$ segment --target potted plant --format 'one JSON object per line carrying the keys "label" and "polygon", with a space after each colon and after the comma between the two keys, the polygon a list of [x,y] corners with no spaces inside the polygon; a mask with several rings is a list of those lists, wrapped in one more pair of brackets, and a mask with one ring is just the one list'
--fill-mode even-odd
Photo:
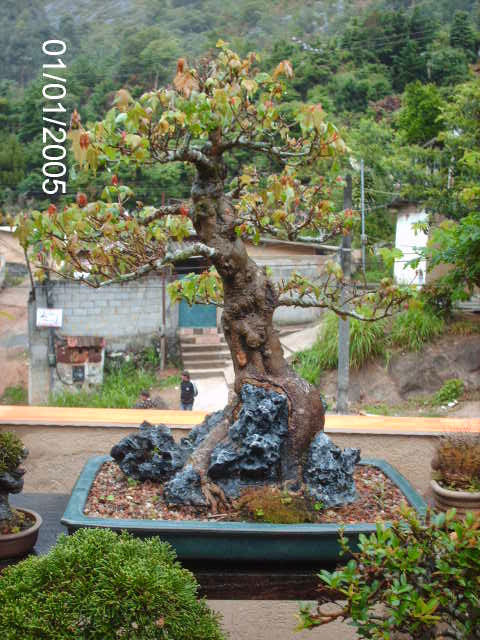
{"label": "potted plant", "polygon": [[112,640],[226,640],[217,616],[197,594],[198,586],[192,574],[181,567],[169,545],[156,539],[142,541],[124,533],[119,535],[107,530],[81,530],[73,536],[61,536],[53,549],[46,555],[28,558],[4,571],[0,578],[0,637],[4,640],[32,640],[37,637],[46,640],[65,640],[74,638]]}
{"label": "potted plant", "polygon": [[464,433],[445,436],[440,439],[431,465],[434,473],[431,483],[435,507],[440,510],[456,509],[458,514],[463,516],[469,511],[480,513],[480,434]]}
{"label": "potted plant", "polygon": [[29,453],[22,442],[15,434],[3,431],[0,435],[0,559],[15,557],[27,554],[35,545],[42,520],[41,516],[34,511],[25,508],[15,509],[10,506],[8,499],[9,493],[19,493],[23,488],[23,476],[25,471],[20,465]]}

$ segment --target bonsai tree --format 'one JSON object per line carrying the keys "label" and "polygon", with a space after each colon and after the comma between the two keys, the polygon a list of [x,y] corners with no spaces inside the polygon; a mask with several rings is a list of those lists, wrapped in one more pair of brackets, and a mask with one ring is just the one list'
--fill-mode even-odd
{"label": "bonsai tree", "polygon": [[0,435],[0,533],[9,533],[18,525],[16,512],[9,506],[8,495],[11,493],[18,493],[22,491],[24,482],[23,478],[24,472],[20,465],[28,454],[21,441],[17,436],[9,432],[2,432]]}
{"label": "bonsai tree", "polygon": [[[387,280],[376,294],[355,289],[344,277],[339,264],[330,262],[322,279],[313,282],[298,274],[277,283],[247,255],[246,241],[259,242],[262,235],[290,240],[307,235],[323,238],[333,234],[349,234],[356,216],[351,210],[336,211],[332,202],[332,182],[319,172],[347,149],[334,126],[328,122],[320,104],[302,104],[293,110],[285,101],[285,80],[294,74],[289,61],[282,61],[271,74],[259,71],[257,54],[240,57],[219,40],[217,55],[192,67],[180,58],[172,86],[148,92],[135,101],[126,89],[119,89],[114,106],[103,120],[84,129],[77,112],[72,115],[70,135],[77,163],[92,171],[107,165],[112,171],[111,184],[106,186],[101,201],[89,202],[85,194],[78,194],[75,203],[58,212],[55,206],[19,219],[19,238],[37,261],[39,277],[47,271],[82,280],[96,287],[137,278],[193,256],[202,256],[211,267],[201,274],[193,274],[169,286],[173,300],[223,305],[222,328],[231,352],[235,373],[235,389],[238,394],[246,383],[275,390],[288,399],[288,445],[283,449],[282,474],[284,479],[300,479],[302,459],[315,434],[323,428],[324,412],[320,394],[288,366],[272,321],[274,310],[281,306],[330,308],[344,316],[362,317],[357,304],[369,302],[371,310],[365,320],[372,321],[390,312],[404,296]],[[117,168],[132,163],[140,165],[186,163],[192,167],[191,199],[150,206],[135,200],[133,191],[118,181]],[[191,462],[205,483],[209,453],[226,435],[233,415],[230,410],[205,440]],[[215,486],[208,497],[214,503]]]}
{"label": "bonsai tree", "polygon": [[[412,509],[402,512],[402,520],[389,525],[379,522],[376,533],[368,537],[360,536],[359,550],[346,566],[334,572],[322,571],[319,601],[317,611],[313,613],[308,606],[301,609],[301,628],[311,628],[327,624],[335,620],[351,620],[360,637],[378,640],[388,638],[407,637],[414,640],[457,639],[472,640],[480,635],[480,584],[478,578],[480,570],[480,520],[469,513],[463,521],[455,520],[455,510],[435,516],[428,512],[426,521],[421,521]],[[342,538],[343,549],[349,553],[347,540]]]}
{"label": "bonsai tree", "polygon": [[19,564],[8,568],[0,578],[0,634],[6,640],[33,640],[40,637],[46,640],[60,640],[74,638],[93,640],[114,640],[123,639],[150,640],[172,638],[179,640],[221,640],[225,638],[219,626],[218,615],[209,610],[204,600],[197,597],[198,586],[192,574],[180,566],[171,547],[157,538],[141,540],[124,533],[120,535],[108,530],[94,529],[83,529],[71,536],[61,536],[53,549],[45,556],[31,557]]}

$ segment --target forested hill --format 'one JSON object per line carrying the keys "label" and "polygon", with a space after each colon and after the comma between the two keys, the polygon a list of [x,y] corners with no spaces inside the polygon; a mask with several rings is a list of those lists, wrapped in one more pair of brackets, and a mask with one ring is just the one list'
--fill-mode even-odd
{"label": "forested hill", "polygon": [[[288,83],[285,99],[293,104],[298,100],[319,103],[341,130],[355,157],[366,159],[367,204],[376,214],[375,236],[388,237],[392,230],[383,207],[399,184],[424,189],[425,182],[409,156],[412,146],[428,144],[446,125],[437,118],[464,82],[473,81],[480,43],[480,0],[297,0],[50,0],[0,0],[0,40],[2,44],[0,80],[0,211],[17,210],[26,203],[42,207],[47,202],[42,191],[42,62],[42,42],[56,37],[67,42],[66,64],[67,96],[62,102],[69,118],[74,107],[78,109],[84,122],[102,118],[111,105],[116,90],[126,86],[135,98],[150,88],[171,82],[179,56],[192,60],[213,50],[219,37],[242,55],[254,49],[261,53],[261,63],[266,71],[286,58],[293,62],[294,76]],[[182,196],[188,193],[186,166],[148,169],[139,167],[134,175],[119,176],[128,183],[135,183],[137,197],[143,201],[156,200],[160,194]],[[67,198],[81,188],[98,197],[106,176],[84,177],[70,171]],[[424,151],[414,150],[415,162]]]}
{"label": "forested hill", "polygon": [[147,64],[157,60],[167,67],[175,56],[204,53],[213,46],[220,35],[235,47],[242,50],[267,48],[280,38],[293,36],[316,37],[327,32],[334,33],[346,16],[352,15],[357,3],[366,6],[370,1],[348,0],[222,0],[100,0],[76,0],[73,4],[64,0],[54,0],[45,3],[41,0],[3,0],[0,18],[0,37],[6,46],[7,65],[2,65],[0,76],[25,82],[33,77],[41,65],[41,52],[37,43],[47,36],[69,39],[73,58],[81,52],[108,58],[120,54],[124,43],[128,51],[139,55],[140,61]]}
{"label": "forested hill", "polygon": [[398,34],[394,27],[382,24],[382,15],[391,12],[415,12],[421,22],[414,30],[417,42],[426,35],[421,31],[427,22],[430,27],[449,24],[456,10],[471,12],[473,22],[479,17],[479,0],[429,0],[419,3],[414,0],[130,0],[77,0],[73,3],[66,0],[2,0],[0,15],[0,39],[3,47],[0,79],[9,78],[23,85],[34,77],[41,65],[41,42],[46,38],[57,37],[68,40],[71,45],[71,60],[82,54],[108,61],[120,57],[120,68],[125,76],[125,59],[134,62],[129,56],[133,54],[144,67],[160,62],[167,70],[177,55],[197,55],[207,52],[220,36],[240,51],[270,49],[277,40],[296,37],[311,43],[319,42],[326,45],[331,36],[342,36],[352,19],[362,22],[362,15],[368,15],[371,25],[369,36],[377,41]]}

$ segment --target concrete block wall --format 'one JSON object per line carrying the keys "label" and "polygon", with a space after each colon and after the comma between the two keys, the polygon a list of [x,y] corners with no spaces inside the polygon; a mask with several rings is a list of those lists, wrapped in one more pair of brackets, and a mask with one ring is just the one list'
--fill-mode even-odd
{"label": "concrete block wall", "polygon": [[[263,257],[259,256],[255,256],[255,261],[262,266],[268,266],[272,272],[272,279],[275,283],[281,280],[288,280],[294,272],[298,273],[313,281],[318,280],[322,273],[325,262],[333,257],[329,255],[310,255],[312,256],[277,257],[267,256]],[[322,314],[323,310],[314,308],[308,309],[289,307],[281,307],[275,310],[274,317],[275,324],[280,325],[305,324],[313,322]]]}
{"label": "concrete block wall", "polygon": [[[50,283],[51,298],[54,307],[63,309],[63,328],[56,330],[58,334],[64,336],[97,336],[105,338],[107,352],[123,350],[129,347],[138,347],[147,346],[155,335],[159,335],[162,328],[162,277],[149,275],[137,281],[121,283],[95,289],[79,282],[56,280]],[[56,377],[55,369],[48,366],[47,358],[49,329],[36,329],[36,307],[47,307],[46,288],[40,285],[36,287],[36,300],[29,303],[29,333],[30,353],[29,400],[30,404],[44,404],[50,390],[54,385]],[[178,324],[178,305],[172,304],[166,292],[165,332],[168,338],[175,336]]]}

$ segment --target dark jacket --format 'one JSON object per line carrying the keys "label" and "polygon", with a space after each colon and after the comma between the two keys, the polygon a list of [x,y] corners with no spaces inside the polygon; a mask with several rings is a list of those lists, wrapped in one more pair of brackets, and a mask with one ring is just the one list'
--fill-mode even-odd
{"label": "dark jacket", "polygon": [[181,381],[181,402],[184,404],[192,404],[194,400],[195,393],[193,383],[190,381]]}

